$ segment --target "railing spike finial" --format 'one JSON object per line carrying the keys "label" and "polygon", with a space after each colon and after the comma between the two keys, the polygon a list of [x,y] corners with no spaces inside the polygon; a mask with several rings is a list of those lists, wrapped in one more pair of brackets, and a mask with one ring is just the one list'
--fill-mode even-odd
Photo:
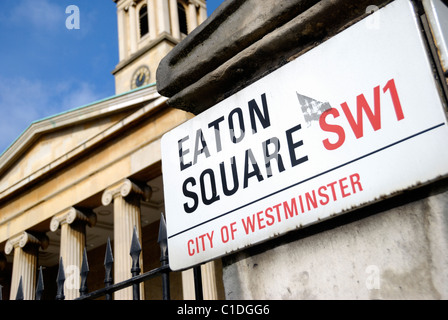
{"label": "railing spike finial", "polygon": [[24,300],[23,286],[22,281],[22,275],[20,278],[19,285],[17,290],[16,299],[14,300]]}
{"label": "railing spike finial", "polygon": [[[166,266],[169,264],[168,253],[167,233],[166,224],[163,213],[161,213],[159,228],[158,242],[160,247],[161,253],[160,260],[162,266]],[[169,271],[162,273],[162,280],[163,300],[170,300],[170,290]]]}
{"label": "railing spike finial", "polygon": [[[136,264],[139,264],[138,259],[134,258],[139,256],[142,250],[141,247],[138,237],[137,230],[136,226],[134,226],[133,235],[131,242],[131,245],[130,254],[133,260],[133,261],[136,260]],[[133,268],[134,266],[134,262],[133,263]]]}
{"label": "railing spike finial", "polygon": [[163,213],[161,213],[161,217],[159,227],[158,241],[161,251],[161,261],[167,259],[168,255],[167,233],[166,224]]}
{"label": "railing spike finial", "polygon": [[42,298],[43,293],[44,289],[43,275],[42,270],[42,266],[40,266],[39,270],[39,274],[36,289],[35,296],[35,300],[41,300]]}
{"label": "railing spike finial", "polygon": [[80,275],[81,277],[81,285],[79,291],[81,296],[87,294],[88,290],[87,283],[87,277],[90,270],[89,271],[89,267],[87,257],[87,251],[85,247],[83,253],[83,258],[82,262]]}
{"label": "railing spike finial", "polygon": [[[133,235],[131,242],[131,246],[130,253],[132,260],[131,274],[134,277],[140,274],[141,269],[140,268],[140,254],[142,250],[140,243],[138,239],[137,230],[136,226],[134,226]],[[139,300],[140,298],[140,290],[139,283],[135,283],[137,284],[133,284],[133,299],[135,300]]]}
{"label": "railing spike finial", "polygon": [[[106,286],[107,287],[108,287],[113,284],[112,283],[113,281],[112,274],[113,258],[111,245],[110,240],[110,238],[108,238],[106,248],[106,253],[104,262],[105,270],[105,278],[104,282]],[[106,293],[106,300],[112,300],[112,296],[110,293]]]}
{"label": "railing spike finial", "polygon": [[64,300],[65,298],[64,291],[65,275],[63,263],[63,259],[61,256],[60,260],[57,278],[56,283],[57,281],[57,291],[56,300]]}

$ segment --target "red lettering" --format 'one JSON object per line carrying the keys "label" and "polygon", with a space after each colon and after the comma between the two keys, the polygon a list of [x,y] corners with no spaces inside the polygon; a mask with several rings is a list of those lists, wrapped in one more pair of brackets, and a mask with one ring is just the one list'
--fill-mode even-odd
{"label": "red lettering", "polygon": [[277,213],[278,222],[281,222],[281,219],[279,207],[281,206],[281,204],[277,204],[277,205],[272,206],[276,209]]}
{"label": "red lettering", "polygon": [[357,121],[355,121],[353,116],[346,102],[341,104],[342,109],[357,139],[363,137],[363,109],[372,126],[375,131],[381,129],[381,120],[380,97],[380,87],[378,86],[374,88],[374,114],[372,111],[366,99],[363,94],[357,96]]}
{"label": "red lettering", "polygon": [[235,238],[235,232],[237,231],[235,227],[236,223],[237,222],[234,222],[230,224],[230,228],[232,236],[232,240],[236,239]]}
{"label": "red lettering", "polygon": [[356,192],[355,186],[358,186],[358,190],[360,191],[364,191],[363,190],[362,186],[360,182],[360,177],[358,173],[357,173],[350,175],[350,179],[352,187],[353,193],[357,193]]}
{"label": "red lettering", "polygon": [[207,236],[210,243],[210,248],[213,248],[213,237],[214,231],[212,231],[211,234],[207,233]]}
{"label": "red lettering", "polygon": [[333,197],[333,200],[336,201],[337,199],[334,186],[337,182],[338,181],[335,181],[331,183],[327,185],[327,186],[331,188],[332,193]]}
{"label": "red lettering", "polygon": [[206,235],[205,234],[198,237],[202,240],[202,251],[205,251],[205,241],[204,239]]}
{"label": "red lettering", "polygon": [[321,205],[325,205],[329,203],[330,198],[329,197],[326,193],[323,193],[327,190],[326,186],[322,186],[318,188],[318,193],[321,198],[325,198],[326,199],[325,201],[321,200],[319,201]]}
{"label": "red lettering", "polygon": [[268,226],[272,226],[273,225],[275,221],[274,216],[268,213],[268,212],[272,212],[273,211],[271,207],[270,207],[266,209],[265,214],[268,219],[266,222],[266,223]]}
{"label": "red lettering", "polygon": [[196,239],[196,245],[197,253],[199,253],[199,246],[198,239],[196,236],[195,241]]}
{"label": "red lettering", "polygon": [[284,210],[285,214],[285,218],[288,219],[288,217],[292,218],[294,215],[298,215],[297,209],[296,202],[295,198],[292,198],[291,201],[291,209],[289,206],[287,201],[283,202]]}
{"label": "red lettering", "polygon": [[339,182],[340,187],[342,196],[344,198],[351,195],[349,194],[351,193],[345,193],[347,192],[343,191],[349,187],[348,185],[344,185],[343,182],[343,181],[347,179],[345,176],[344,178],[340,179]]}
{"label": "red lettering", "polygon": [[390,79],[387,83],[383,89],[384,93],[389,90],[390,92],[395,111],[397,119],[397,121],[404,119],[404,115],[400,101],[396,87],[394,80],[395,79]]}
{"label": "red lettering", "polygon": [[[308,211],[310,211],[312,206],[313,208],[317,208],[317,201],[315,193],[315,190],[312,190],[312,197],[311,197],[309,192],[307,192],[305,193],[305,197],[308,209]],[[311,204],[311,206],[309,205]]]}
{"label": "red lettering", "polygon": [[192,250],[190,245],[194,245],[194,241],[192,240],[188,240],[188,253],[191,257],[192,256],[196,253],[195,252],[193,248]]}
{"label": "red lettering", "polygon": [[265,225],[260,224],[265,220],[261,217],[259,216],[264,212],[262,211],[259,212],[257,214],[258,227],[261,231],[261,229],[265,228]]}
{"label": "red lettering", "polygon": [[[192,255],[198,254],[202,251],[205,251],[209,246],[209,248],[213,248],[213,240],[214,230],[210,233],[203,234],[193,239],[191,239],[187,241],[187,249],[189,256],[194,256]],[[208,242],[205,240],[208,239]]]}
{"label": "red lettering", "polygon": [[[364,115],[366,116],[374,131],[377,131],[381,129],[381,106],[380,95],[381,93],[380,86],[376,86],[373,90],[373,109],[372,109],[363,93],[356,97],[356,111],[352,113],[346,101],[341,104],[341,106],[343,112],[356,138],[359,139],[364,136]],[[322,141],[324,146],[327,150],[334,150],[342,146],[345,141],[345,132],[342,126],[335,124],[329,124],[327,121],[327,116],[332,115],[334,119],[338,118],[340,114],[338,110],[334,108],[331,108],[322,113],[319,119],[320,128],[324,131],[334,133],[337,135],[337,140],[331,143],[329,138],[327,138]],[[404,114],[394,79],[390,79],[383,88],[383,93],[389,92],[393,105],[397,121],[404,120]]]}
{"label": "red lettering", "polygon": [[323,113],[319,119],[319,124],[321,128],[323,131],[336,133],[338,135],[338,139],[335,143],[331,143],[328,138],[324,140],[323,139],[323,144],[326,149],[329,150],[334,150],[340,147],[345,141],[345,134],[344,130],[341,126],[337,125],[329,124],[326,121],[326,116],[331,115],[335,118],[339,117],[339,111],[336,109],[332,108],[327,110]]}
{"label": "red lettering", "polygon": [[224,243],[228,242],[230,238],[229,235],[228,227],[227,226],[223,226],[221,229],[221,239],[223,243]]}
{"label": "red lettering", "polygon": [[302,197],[300,194],[299,197],[298,195],[301,211],[303,214],[305,210],[304,211],[304,207]]}
{"label": "red lettering", "polygon": [[244,219],[242,219],[243,227],[246,234],[249,234],[250,231],[253,232],[255,231],[255,215],[251,215],[253,216],[247,216],[246,219],[246,223]]}

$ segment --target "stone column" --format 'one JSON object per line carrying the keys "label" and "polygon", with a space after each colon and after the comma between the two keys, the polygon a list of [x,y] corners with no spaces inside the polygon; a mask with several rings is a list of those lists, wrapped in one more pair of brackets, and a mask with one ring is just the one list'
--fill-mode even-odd
{"label": "stone column", "polygon": [[[216,280],[216,272],[215,263],[216,262],[212,261],[205,264],[201,265],[201,275],[203,290],[203,296],[204,300],[218,300],[218,292]],[[183,298],[185,300],[196,300],[195,294],[194,275],[193,269],[189,269],[182,272]]]}
{"label": "stone column", "polygon": [[188,18],[187,22],[188,26],[188,32],[191,33],[198,25],[197,20],[196,5],[193,3],[189,3],[188,6]]}
{"label": "stone column", "polygon": [[202,281],[203,287],[203,295],[205,300],[217,300],[218,298],[217,286],[216,279],[216,274],[215,263],[216,262],[212,261],[210,262],[205,264],[201,266]]}
{"label": "stone column", "polygon": [[137,3],[133,2],[129,5],[128,13],[129,11],[130,35],[130,44],[131,54],[135,53],[137,50],[137,23],[136,8],[136,4]]}
{"label": "stone column", "polygon": [[127,43],[125,33],[125,25],[124,27],[125,19],[125,13],[124,9],[119,9],[117,13],[118,33],[119,42],[118,40],[119,48],[119,61],[120,61],[124,60],[127,56],[127,52],[126,43]]}
{"label": "stone column", "polygon": [[170,0],[169,4],[170,8],[170,14],[171,26],[172,34],[174,38],[179,39],[181,38],[180,31],[179,21],[178,10],[178,5],[177,0]]}
{"label": "stone column", "polygon": [[[132,260],[130,254],[131,243],[134,227],[136,228],[138,237],[141,243],[141,229],[140,202],[143,197],[149,201],[150,191],[149,187],[141,187],[127,178],[119,183],[110,187],[103,193],[102,200],[102,204],[106,206],[113,202],[114,210],[114,237],[113,241],[114,245],[114,267],[114,282],[117,283],[131,278],[131,274]],[[130,287],[116,292],[115,297],[116,300],[132,300],[132,287]],[[144,299],[144,292],[143,283],[141,283],[140,291],[141,295],[141,299]],[[142,253],[140,256],[140,266],[143,266]]]}
{"label": "stone column", "polygon": [[157,37],[157,33],[156,16],[156,12],[154,2],[156,0],[147,0],[148,15],[149,23],[149,27],[150,39],[153,40]]}
{"label": "stone column", "polygon": [[24,300],[34,300],[35,296],[36,282],[37,260],[39,248],[40,245],[44,250],[48,245],[48,238],[44,235],[33,235],[27,232],[22,232],[22,233],[8,240],[5,246],[5,253],[9,254],[14,250],[13,266],[12,275],[10,295],[10,300],[15,300],[20,280],[22,279],[22,285],[24,297]]}
{"label": "stone column", "polygon": [[205,7],[201,5],[199,8],[199,20],[198,24],[200,24],[206,20],[207,18],[207,11],[206,7]]}
{"label": "stone column", "polygon": [[159,35],[165,32],[170,34],[170,21],[168,5],[168,1],[166,0],[157,0],[157,7],[158,27],[158,33]]}
{"label": "stone column", "polygon": [[79,297],[80,280],[80,274],[83,252],[86,245],[86,225],[94,226],[96,222],[96,216],[94,212],[84,213],[72,207],[59,213],[52,218],[50,225],[50,230],[54,232],[61,228],[60,256],[63,262],[65,275],[66,279],[64,285],[65,300],[72,300]]}

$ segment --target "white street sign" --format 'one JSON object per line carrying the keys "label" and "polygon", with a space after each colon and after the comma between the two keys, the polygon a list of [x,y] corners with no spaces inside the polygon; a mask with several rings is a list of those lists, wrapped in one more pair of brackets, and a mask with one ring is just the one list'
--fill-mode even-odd
{"label": "white street sign", "polygon": [[406,0],[398,0],[381,9],[324,43],[166,134],[162,140],[162,158],[170,265],[173,270],[185,269],[323,220],[441,177],[448,173],[448,131],[445,113],[412,4]]}

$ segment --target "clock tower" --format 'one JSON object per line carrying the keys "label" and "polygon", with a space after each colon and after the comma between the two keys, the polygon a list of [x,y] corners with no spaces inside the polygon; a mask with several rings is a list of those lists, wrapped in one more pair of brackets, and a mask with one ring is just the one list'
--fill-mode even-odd
{"label": "clock tower", "polygon": [[155,82],[156,71],[159,63],[166,54],[195,28],[207,18],[205,0],[114,0],[117,6],[118,32],[119,56],[119,62],[112,72],[115,78],[116,94],[126,92]]}

